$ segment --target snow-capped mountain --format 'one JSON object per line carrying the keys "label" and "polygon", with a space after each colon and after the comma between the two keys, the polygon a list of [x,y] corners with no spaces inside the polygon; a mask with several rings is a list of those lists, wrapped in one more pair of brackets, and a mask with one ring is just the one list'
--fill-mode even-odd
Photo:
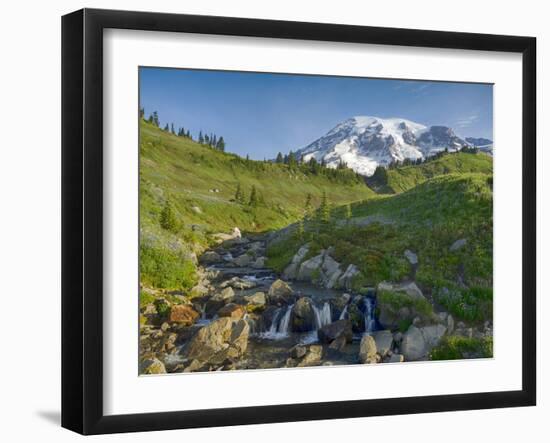
{"label": "snow-capped mountain", "polygon": [[474,145],[466,140],[457,136],[452,129],[444,126],[435,126],[427,127],[421,124],[400,118],[390,118],[386,119],[368,116],[359,116],[348,119],[339,124],[322,137],[305,147],[297,151],[298,157],[302,157],[303,161],[308,161],[313,157],[319,162],[324,161],[330,167],[335,167],[342,161],[357,172],[370,177],[378,165],[386,166],[395,161],[424,158],[446,149],[453,151],[459,149],[465,145]]}
{"label": "snow-capped mountain", "polygon": [[493,141],[485,138],[466,137],[465,140],[470,144],[477,147],[482,151],[492,155],[493,151]]}

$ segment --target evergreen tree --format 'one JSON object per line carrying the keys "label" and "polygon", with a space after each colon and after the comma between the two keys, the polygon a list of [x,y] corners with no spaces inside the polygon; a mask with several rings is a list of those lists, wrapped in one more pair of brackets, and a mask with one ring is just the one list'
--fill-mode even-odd
{"label": "evergreen tree", "polygon": [[315,157],[311,157],[308,163],[308,165],[310,172],[316,175],[318,174],[320,170],[320,166]]}
{"label": "evergreen tree", "polygon": [[303,240],[304,236],[304,223],[303,219],[299,219],[298,223],[297,221],[296,233],[296,237],[301,240]]}
{"label": "evergreen tree", "polygon": [[174,125],[175,124],[171,123],[171,127],[170,130],[172,134],[175,134],[175,130]]}
{"label": "evergreen tree", "polygon": [[151,114],[148,119],[149,124],[150,123],[154,123],[153,116],[153,114]]}
{"label": "evergreen tree", "polygon": [[345,218],[347,222],[348,223],[349,223],[351,218],[352,218],[352,209],[350,204],[347,204],[345,207]]}
{"label": "evergreen tree", "polygon": [[240,182],[237,184],[237,188],[235,194],[235,201],[239,203],[243,203],[244,199],[244,195],[242,190]]}
{"label": "evergreen tree", "polygon": [[308,193],[306,197],[305,208],[305,215],[306,219],[310,217],[311,216],[312,208],[312,197],[311,193]]}
{"label": "evergreen tree", "polygon": [[161,212],[160,217],[160,224],[163,229],[174,232],[177,230],[177,219],[174,212],[171,201],[167,199]]}
{"label": "evergreen tree", "polygon": [[258,194],[257,200],[259,205],[262,206],[266,206],[266,204],[264,196],[262,192],[258,192],[257,194]]}
{"label": "evergreen tree", "polygon": [[158,127],[160,127],[160,124],[158,115],[157,111],[154,111],[152,115],[153,117],[153,124]]}
{"label": "evergreen tree", "polygon": [[251,191],[249,202],[249,205],[252,206],[257,206],[258,202],[257,190],[256,189],[255,185],[253,185]]}
{"label": "evergreen tree", "polygon": [[321,202],[318,212],[319,221],[320,221],[322,226],[325,227],[330,223],[330,207],[327,196],[326,191],[323,191]]}
{"label": "evergreen tree", "polygon": [[186,137],[191,139],[191,135],[189,130],[188,129],[185,135]]}
{"label": "evergreen tree", "polygon": [[283,163],[283,156],[281,152],[278,152],[276,159],[276,163]]}
{"label": "evergreen tree", "polygon": [[164,128],[164,131],[169,132],[170,129],[168,123],[167,123]]}
{"label": "evergreen tree", "polygon": [[297,162],[295,154],[291,151],[290,150],[288,157],[288,164],[290,168],[294,168],[297,166]]}
{"label": "evergreen tree", "polygon": [[217,142],[217,146],[216,144],[217,149],[223,152],[225,151],[225,142],[222,136],[221,135]]}
{"label": "evergreen tree", "polygon": [[142,119],[144,118],[145,111],[143,107],[142,106],[139,110],[139,118]]}
{"label": "evergreen tree", "polygon": [[198,143],[200,144],[204,144],[204,138],[202,132],[203,131],[199,131]]}

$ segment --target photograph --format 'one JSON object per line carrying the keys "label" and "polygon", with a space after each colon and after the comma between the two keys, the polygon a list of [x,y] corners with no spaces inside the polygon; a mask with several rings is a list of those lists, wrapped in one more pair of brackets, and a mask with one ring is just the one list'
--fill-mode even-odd
{"label": "photograph", "polygon": [[139,375],[237,370],[297,368],[340,365],[400,363],[493,358],[493,84],[275,73],[187,69],[139,66],[139,275]]}

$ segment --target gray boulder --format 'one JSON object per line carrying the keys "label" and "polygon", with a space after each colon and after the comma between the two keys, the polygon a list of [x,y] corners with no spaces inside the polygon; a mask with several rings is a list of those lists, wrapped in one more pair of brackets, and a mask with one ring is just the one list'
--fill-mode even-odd
{"label": "gray boulder", "polygon": [[323,355],[323,347],[319,345],[310,345],[306,354],[297,365],[299,367],[313,366],[317,366],[321,364],[322,359]]}
{"label": "gray boulder", "polygon": [[404,255],[405,257],[411,265],[417,265],[418,263],[418,258],[417,254],[408,249],[404,251]]}
{"label": "gray boulder", "polygon": [[425,299],[425,298],[422,292],[414,282],[398,283],[384,282],[380,282],[377,288],[377,292],[385,291],[405,294],[414,299]]}
{"label": "gray boulder", "polygon": [[229,287],[224,288],[224,289],[217,293],[208,300],[205,306],[205,310],[208,315],[210,315],[218,311],[222,307],[226,304],[231,302],[234,300],[235,294],[233,288]]}
{"label": "gray boulder", "polygon": [[400,363],[404,361],[404,356],[401,354],[393,354],[387,358],[386,361],[386,362],[391,363]]}
{"label": "gray boulder", "polygon": [[377,306],[379,313],[378,319],[380,323],[384,328],[394,330],[400,327],[403,322],[412,322],[416,319],[419,324],[428,324],[433,321],[437,321],[432,309],[431,305],[414,282],[404,283],[398,284],[385,282],[381,282],[378,286],[377,291]]}
{"label": "gray boulder", "polygon": [[449,250],[452,252],[459,250],[467,244],[467,239],[465,238],[464,238],[456,240],[450,247]]}
{"label": "gray boulder", "polygon": [[446,332],[446,327],[442,325],[438,324],[439,325],[434,325],[426,326],[420,329],[424,338],[426,345],[430,350],[439,343],[442,338]]}
{"label": "gray boulder", "polygon": [[446,330],[445,326],[437,324],[439,325],[432,325],[419,328],[412,325],[403,336],[401,344],[401,352],[406,360],[409,361],[421,360],[426,359],[433,348],[438,345]]}
{"label": "gray boulder", "polygon": [[421,359],[426,356],[427,352],[428,352],[425,340],[420,329],[412,325],[403,336],[401,344],[401,352],[407,361],[413,361]]}
{"label": "gray boulder", "polygon": [[360,273],[359,269],[353,264],[349,264],[346,270],[338,279],[338,287],[344,288],[347,289],[351,289],[352,284],[354,277]]}
{"label": "gray boulder", "polygon": [[343,337],[347,343],[351,343],[353,336],[351,324],[349,320],[339,320],[324,326],[317,331],[318,337],[320,342],[329,344],[341,337]]}
{"label": "gray boulder", "polygon": [[296,279],[297,275],[298,268],[300,264],[309,251],[309,245],[303,245],[297,252],[292,259],[291,263],[286,267],[283,273],[283,278],[291,280]]}
{"label": "gray boulder", "polygon": [[156,358],[148,359],[143,361],[140,365],[140,373],[149,375],[158,374],[165,374],[166,370],[165,365],[161,361]]}
{"label": "gray boulder", "polygon": [[245,267],[249,265],[252,261],[253,260],[252,256],[246,253],[235,258],[233,261],[234,264],[240,267]]}
{"label": "gray boulder", "polygon": [[201,362],[220,363],[228,358],[237,358],[243,355],[247,348],[249,332],[249,324],[244,320],[233,321],[230,317],[222,317],[199,329],[185,348],[183,352],[183,358],[190,360],[196,359]]}
{"label": "gray boulder", "polygon": [[266,263],[266,258],[262,256],[263,257],[258,257],[250,266],[255,269],[261,269],[265,267]]}
{"label": "gray boulder", "polygon": [[298,272],[296,279],[300,281],[309,281],[314,282],[320,278],[321,267],[323,263],[323,258],[324,254],[322,253],[305,261],[301,263]]}
{"label": "gray boulder", "polygon": [[290,319],[291,330],[294,332],[306,332],[315,330],[316,322],[315,314],[312,300],[308,297],[302,297],[297,300],[292,309]]}
{"label": "gray boulder", "polygon": [[200,262],[204,264],[208,264],[217,263],[222,261],[222,257],[217,253],[213,251],[206,251],[200,258]]}
{"label": "gray boulder", "polygon": [[291,350],[291,357],[287,360],[286,365],[289,367],[295,367],[318,366],[321,364],[323,355],[323,347],[320,345],[311,345],[307,347],[302,345],[298,345]]}
{"label": "gray boulder", "polygon": [[322,271],[321,280],[321,284],[326,288],[330,289],[337,286],[338,280],[342,273],[340,268],[340,264],[329,255],[325,254],[321,269]]}
{"label": "gray boulder", "polygon": [[367,334],[362,337],[360,344],[359,354],[359,358],[360,362],[366,364],[377,363],[377,351],[375,339],[370,335]]}
{"label": "gray boulder", "polygon": [[376,331],[373,335],[376,345],[377,351],[380,355],[382,357],[386,356],[392,349],[393,345],[393,336],[392,332],[388,330],[382,331]]}
{"label": "gray boulder", "polygon": [[279,304],[287,304],[291,301],[293,294],[291,287],[287,283],[279,279],[274,281],[270,287],[268,293],[268,298],[270,303]]}
{"label": "gray boulder", "polygon": [[234,277],[224,282],[220,285],[220,288],[225,288],[229,287],[240,290],[253,288],[257,286],[257,283],[254,282],[249,280],[245,280],[241,278],[237,277]]}
{"label": "gray boulder", "polygon": [[247,305],[260,306],[265,306],[267,302],[267,300],[266,296],[264,292],[256,292],[256,293],[249,295],[244,296],[243,298],[245,301]]}

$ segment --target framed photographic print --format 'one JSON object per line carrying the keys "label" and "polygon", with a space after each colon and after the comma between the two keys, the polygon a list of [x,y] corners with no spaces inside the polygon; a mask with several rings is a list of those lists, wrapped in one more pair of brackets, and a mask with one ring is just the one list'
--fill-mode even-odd
{"label": "framed photographic print", "polygon": [[535,79],[535,38],[231,18],[85,9],[62,17],[63,186],[62,426],[84,434],[124,432],[535,405],[536,398],[535,285],[536,230]]}

